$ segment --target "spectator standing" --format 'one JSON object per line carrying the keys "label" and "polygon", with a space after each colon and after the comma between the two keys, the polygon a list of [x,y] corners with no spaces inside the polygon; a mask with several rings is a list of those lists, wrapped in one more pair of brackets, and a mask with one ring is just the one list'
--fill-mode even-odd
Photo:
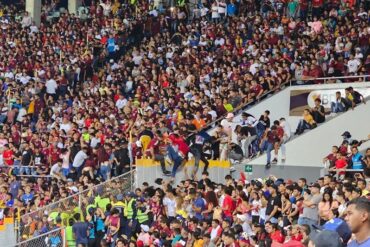
{"label": "spectator standing", "polygon": [[74,218],[76,222],[73,224],[72,229],[74,237],[76,244],[76,246],[87,246],[88,242],[89,242],[88,233],[89,226],[88,223],[82,221],[81,219],[81,215],[78,213],[76,213],[74,217]]}
{"label": "spectator standing", "polygon": [[298,221],[298,224],[302,225],[305,224],[309,225],[312,230],[312,225],[316,225],[319,223],[318,206],[318,205],[322,199],[322,197],[320,193],[320,185],[317,183],[315,183],[311,186],[309,191],[306,190],[304,194],[303,208],[303,212]]}
{"label": "spectator standing", "polygon": [[266,222],[270,222],[274,224],[278,224],[278,220],[281,215],[281,211],[282,204],[280,195],[278,195],[278,188],[275,184],[271,184],[268,188],[270,195],[268,199],[268,201],[266,209]]}

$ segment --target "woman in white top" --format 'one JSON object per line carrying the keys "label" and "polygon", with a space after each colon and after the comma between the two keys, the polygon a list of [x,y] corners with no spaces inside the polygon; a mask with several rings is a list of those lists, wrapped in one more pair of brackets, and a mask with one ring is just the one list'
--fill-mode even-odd
{"label": "woman in white top", "polygon": [[221,1],[216,1],[218,6],[218,10],[219,16],[221,19],[222,21],[225,18],[226,14],[226,8],[227,6],[224,0],[219,0]]}
{"label": "woman in white top", "polygon": [[251,195],[252,197],[251,205],[253,206],[251,208],[252,224],[259,224],[260,214],[260,209],[262,205],[260,197],[258,193],[259,192],[253,191]]}
{"label": "woman in white top", "polygon": [[212,21],[217,24],[219,21],[220,15],[218,11],[218,2],[216,1],[214,2],[213,3],[211,9],[211,13]]}

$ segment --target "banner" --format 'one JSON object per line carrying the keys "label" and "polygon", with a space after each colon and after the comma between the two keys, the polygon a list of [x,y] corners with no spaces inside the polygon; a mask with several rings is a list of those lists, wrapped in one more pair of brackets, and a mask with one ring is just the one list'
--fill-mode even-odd
{"label": "banner", "polygon": [[[302,116],[304,109],[313,108],[315,99],[319,98],[321,99],[321,103],[324,107],[326,112],[330,112],[331,108],[331,102],[334,102],[336,98],[336,92],[341,92],[342,97],[345,97],[345,88],[335,88],[333,89],[292,89],[290,92],[290,116]],[[353,88],[361,94],[366,98],[366,97],[370,96],[370,88]]]}

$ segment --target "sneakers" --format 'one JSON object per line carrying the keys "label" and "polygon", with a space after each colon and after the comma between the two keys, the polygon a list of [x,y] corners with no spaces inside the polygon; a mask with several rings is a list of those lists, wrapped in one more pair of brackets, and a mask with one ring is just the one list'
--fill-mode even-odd
{"label": "sneakers", "polygon": [[265,167],[266,169],[270,169],[271,168],[271,164],[272,163],[268,162]]}
{"label": "sneakers", "polygon": [[230,172],[235,172],[236,170],[234,166],[230,167]]}
{"label": "sneakers", "polygon": [[277,160],[278,162],[277,158],[274,158],[271,163],[273,164],[277,164]]}
{"label": "sneakers", "polygon": [[286,159],[286,157],[282,157],[281,162],[284,163],[285,163]]}
{"label": "sneakers", "polygon": [[171,176],[171,172],[166,170],[162,172],[164,173],[163,174],[166,176]]}

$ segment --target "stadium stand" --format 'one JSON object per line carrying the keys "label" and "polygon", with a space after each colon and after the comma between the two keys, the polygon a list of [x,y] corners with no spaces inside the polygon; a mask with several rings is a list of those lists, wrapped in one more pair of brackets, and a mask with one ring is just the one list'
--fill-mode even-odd
{"label": "stadium stand", "polygon": [[[324,159],[330,163],[328,174],[309,182],[305,177],[295,180],[272,176],[250,179],[242,171],[237,178],[228,174],[214,182],[211,169],[218,163],[223,168],[230,166],[224,164],[253,159],[265,151],[284,152],[284,142],[290,133],[284,120],[271,119],[268,109],[259,117],[249,115],[244,111],[246,106],[251,106],[291,85],[333,83],[367,83],[370,69],[369,40],[369,1],[305,0],[186,1],[86,0],[74,15],[66,10],[65,1],[43,0],[40,26],[36,24],[25,10],[24,1],[1,1],[0,8],[1,43],[0,50],[0,231],[1,246],[20,246],[196,246],[320,246],[330,239],[330,246],[370,246],[370,203],[369,199],[370,179],[369,150],[358,150],[359,142],[348,139]],[[364,96],[356,87],[349,87],[333,101],[330,114],[355,110],[357,105],[365,103]],[[160,164],[162,175],[149,184],[135,182],[135,161],[145,159]],[[300,135],[307,129],[319,128],[326,114],[320,102],[306,110],[295,134]],[[184,180],[175,182],[177,172],[187,160],[194,167]],[[243,120],[235,130],[232,126],[232,119],[241,112]],[[276,162],[273,158],[267,160],[266,169]]]}

